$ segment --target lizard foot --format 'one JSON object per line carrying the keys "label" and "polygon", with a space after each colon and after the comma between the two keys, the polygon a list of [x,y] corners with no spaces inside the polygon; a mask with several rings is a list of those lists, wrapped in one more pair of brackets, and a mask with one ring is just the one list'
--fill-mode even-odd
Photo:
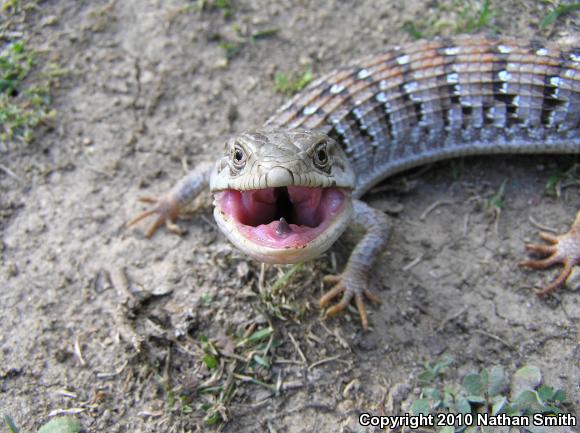
{"label": "lizard foot", "polygon": [[328,275],[323,278],[323,283],[335,284],[320,300],[319,303],[322,308],[326,307],[332,300],[342,294],[342,298],[339,303],[335,304],[326,311],[326,316],[333,316],[347,308],[353,298],[357,309],[359,313],[362,326],[366,332],[368,329],[368,318],[364,302],[363,295],[373,303],[378,304],[381,302],[378,295],[366,287],[365,283],[361,282],[360,278],[354,278],[345,272],[341,275]]}
{"label": "lizard foot", "polygon": [[147,231],[145,236],[150,239],[160,227],[165,225],[169,231],[181,235],[183,231],[175,222],[179,214],[180,209],[177,200],[170,194],[166,194],[158,197],[142,197],[138,200],[145,203],[152,204],[151,208],[139,214],[128,222],[125,226],[129,227],[134,225],[140,221],[152,215],[158,215],[156,220],[151,225]]}
{"label": "lizard foot", "polygon": [[545,269],[557,264],[563,264],[563,269],[556,279],[543,289],[537,292],[537,295],[541,297],[551,293],[564,284],[570,275],[574,266],[580,263],[580,212],[579,212],[569,232],[562,235],[555,236],[544,232],[539,233],[540,238],[547,242],[547,244],[529,244],[525,246],[528,251],[546,256],[542,259],[522,261],[519,266],[535,269]]}

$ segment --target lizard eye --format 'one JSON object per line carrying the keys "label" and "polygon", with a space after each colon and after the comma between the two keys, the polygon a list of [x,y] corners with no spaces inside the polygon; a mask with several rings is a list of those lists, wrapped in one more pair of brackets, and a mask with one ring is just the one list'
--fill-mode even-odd
{"label": "lizard eye", "polygon": [[314,164],[317,168],[322,169],[326,169],[329,162],[329,157],[328,152],[326,147],[326,143],[322,143],[315,149],[313,157]]}
{"label": "lizard eye", "polygon": [[246,157],[245,154],[244,150],[240,147],[238,146],[234,146],[232,153],[232,159],[233,163],[236,168],[242,168],[245,164]]}

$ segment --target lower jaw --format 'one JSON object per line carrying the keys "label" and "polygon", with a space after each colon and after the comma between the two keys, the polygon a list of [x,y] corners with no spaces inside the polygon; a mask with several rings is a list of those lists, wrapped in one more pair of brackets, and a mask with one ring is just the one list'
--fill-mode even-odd
{"label": "lower jaw", "polygon": [[214,217],[220,229],[237,248],[252,258],[265,263],[278,264],[285,264],[298,263],[310,260],[320,255],[330,248],[347,227],[351,219],[353,210],[351,198],[347,197],[339,211],[330,221],[323,223],[317,236],[305,243],[295,245],[287,244],[282,247],[273,246],[255,242],[251,239],[244,235],[243,225],[236,221],[220,209],[217,204],[214,208]]}

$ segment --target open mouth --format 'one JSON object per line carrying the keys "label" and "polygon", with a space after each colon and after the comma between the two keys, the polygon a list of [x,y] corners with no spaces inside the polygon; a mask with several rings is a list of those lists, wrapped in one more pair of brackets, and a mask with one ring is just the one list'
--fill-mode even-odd
{"label": "open mouth", "polygon": [[350,192],[341,188],[317,188],[298,186],[289,186],[246,191],[228,190],[215,193],[215,201],[218,208],[228,220],[233,221],[239,233],[249,241],[257,245],[277,249],[293,249],[304,248],[326,230],[344,209],[346,200]]}

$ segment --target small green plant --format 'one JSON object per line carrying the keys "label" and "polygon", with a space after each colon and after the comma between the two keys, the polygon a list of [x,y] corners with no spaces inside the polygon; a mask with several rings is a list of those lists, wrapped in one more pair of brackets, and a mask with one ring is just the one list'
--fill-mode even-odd
{"label": "small green plant", "polygon": [[505,187],[507,183],[507,180],[504,180],[497,191],[493,194],[487,199],[483,203],[483,207],[486,212],[494,216],[495,230],[497,234],[499,226],[499,221],[501,216],[501,212],[505,205]]}
{"label": "small green plant", "polygon": [[225,53],[226,59],[229,60],[233,59],[241,50],[243,47],[245,43],[243,42],[238,42],[224,41],[219,43],[219,47],[223,49]]}
{"label": "small green plant", "polygon": [[473,9],[467,5],[459,12],[459,16],[461,19],[456,28],[456,33],[470,33],[478,31],[489,25],[494,14],[491,8],[490,0],[484,0],[483,4],[479,10],[479,11]]}
{"label": "small green plant", "polygon": [[226,60],[230,60],[237,56],[246,45],[264,39],[274,36],[278,33],[279,29],[275,28],[266,28],[268,29],[258,30],[248,34],[244,34],[240,31],[237,32],[242,39],[233,41],[222,39],[218,34],[217,40],[222,40],[219,43],[219,47],[225,51]]}
{"label": "small green plant", "polygon": [[424,364],[424,370],[420,373],[418,377],[419,383],[424,385],[432,382],[442,373],[454,362],[454,358],[450,355],[444,353],[438,360],[433,363],[428,363],[430,362]]}
{"label": "small green plant", "polygon": [[432,37],[448,33],[460,34],[465,33],[475,33],[487,29],[494,30],[492,22],[494,17],[498,15],[498,11],[494,10],[490,0],[450,0],[439,2],[439,14],[435,14],[432,18],[426,21],[408,21],[403,24],[402,30],[409,34],[414,40]]}
{"label": "small green plant", "polygon": [[544,193],[548,196],[556,197],[560,197],[563,188],[574,185],[576,186],[580,186],[580,164],[576,163],[571,165],[569,168],[565,169],[558,168],[555,173],[554,173],[549,177],[544,189]]}
{"label": "small green plant", "polygon": [[278,28],[267,28],[260,30],[256,31],[251,34],[251,40],[254,41],[271,37],[276,35],[281,30]]}
{"label": "small green plant", "polygon": [[270,326],[258,328],[252,328],[246,334],[223,336],[218,340],[213,340],[201,334],[196,342],[194,351],[198,362],[198,373],[192,383],[186,384],[180,383],[171,387],[169,375],[165,386],[167,407],[170,411],[185,414],[198,410],[204,413],[204,421],[207,426],[212,426],[220,423],[228,419],[228,408],[238,389],[245,384],[257,385],[275,393],[276,387],[272,382],[270,371],[272,363],[273,352],[280,344],[274,337],[274,329]]}
{"label": "small green plant", "polygon": [[416,40],[421,39],[424,37],[423,33],[419,30],[418,29],[414,22],[410,21],[406,21],[402,27],[402,30],[408,33],[412,38]]}
{"label": "small green plant", "polygon": [[20,84],[28,74],[35,62],[32,55],[25,47],[23,43],[20,41],[8,44],[0,54],[0,93],[12,96],[17,95]]}
{"label": "small green plant", "polygon": [[[252,33],[247,36],[241,35],[244,39],[234,41],[226,40],[222,40],[219,43],[219,47],[223,49],[225,53],[226,59],[228,61],[236,57],[247,44],[256,42],[262,39],[265,39],[273,36],[278,33],[279,29],[273,28],[267,28],[269,29],[259,30]],[[218,36],[217,40],[221,40],[221,36]]]}
{"label": "small green plant", "polygon": [[274,87],[277,92],[287,95],[291,95],[296,93],[304,88],[315,78],[311,68],[307,67],[302,73],[297,74],[277,72],[274,77]]}
{"label": "small green plant", "polygon": [[200,11],[208,11],[217,10],[222,11],[224,18],[231,18],[234,13],[234,9],[231,0],[198,0],[193,3],[194,8]]}
{"label": "small green plant", "polygon": [[[501,366],[497,366],[464,376],[461,384],[443,384],[441,373],[452,363],[452,358],[446,355],[433,364],[426,364],[425,369],[419,376],[419,383],[422,387],[420,397],[411,404],[412,415],[433,415],[436,433],[452,433],[459,431],[466,433],[483,432],[479,418],[496,417],[501,414],[512,417],[516,416],[532,418],[535,414],[554,415],[563,413],[563,406],[566,400],[565,392],[543,384],[540,370],[534,366],[525,366],[516,371],[511,380]],[[528,428],[532,432],[540,432],[540,429],[535,430],[531,421]]]}
{"label": "small green plant", "polygon": [[4,422],[10,433],[18,433],[20,432],[18,428],[16,426],[11,418],[7,415],[3,415],[3,418]]}
{"label": "small green plant", "polygon": [[28,50],[22,41],[17,41],[6,45],[0,52],[0,150],[6,150],[10,147],[10,143],[17,141],[30,142],[33,138],[34,129],[42,123],[53,117],[55,113],[49,109],[50,99],[50,94],[48,86],[26,85],[26,80],[32,69],[37,64],[32,51]]}
{"label": "small green plant", "polygon": [[429,36],[433,36],[441,33],[450,31],[456,34],[477,32],[492,26],[492,21],[497,12],[492,7],[490,0],[478,1],[452,0],[449,5],[443,2],[439,8],[440,15],[426,24],[419,26],[425,30],[421,33]]}
{"label": "small green plant", "polygon": [[541,21],[539,27],[542,29],[544,29],[551,25],[558,19],[563,16],[571,13],[575,11],[580,10],[580,3],[574,3],[572,4],[564,5],[564,4],[557,7]]}
{"label": "small green plant", "polygon": [[20,1],[18,0],[3,0],[1,10],[7,12],[14,12],[20,9]]}
{"label": "small green plant", "polygon": [[505,205],[504,201],[505,197],[505,187],[507,183],[507,180],[504,180],[497,191],[493,195],[487,199],[485,207],[488,210],[497,214],[499,214]]}

